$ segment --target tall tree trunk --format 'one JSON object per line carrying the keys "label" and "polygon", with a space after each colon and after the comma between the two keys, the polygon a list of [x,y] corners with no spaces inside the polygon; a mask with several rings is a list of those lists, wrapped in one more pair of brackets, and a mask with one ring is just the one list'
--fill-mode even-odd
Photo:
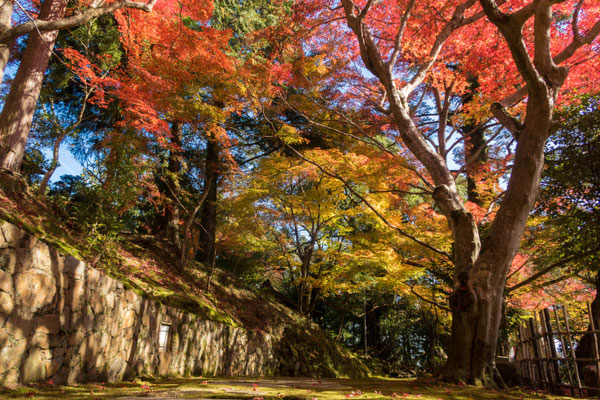
{"label": "tall tree trunk", "polygon": [[168,200],[166,208],[166,234],[167,238],[175,247],[178,252],[181,248],[179,226],[180,219],[179,212],[179,201],[180,189],[179,184],[182,165],[181,161],[182,129],[182,125],[178,122],[172,122],[171,131],[171,147],[169,156],[167,182],[167,196]]}
{"label": "tall tree trunk", "polygon": [[49,168],[46,172],[42,180],[38,189],[38,194],[44,195],[48,184],[51,178],[58,166],[59,156],[59,152],[60,146],[66,134],[62,133],[55,138],[53,149],[53,157]]}
{"label": "tall tree trunk", "polygon": [[198,260],[207,266],[211,266],[216,257],[216,238],[217,216],[218,184],[220,177],[220,150],[218,141],[213,138],[208,138],[206,148],[205,172],[204,191],[207,195],[200,212],[200,221],[201,225],[199,239],[199,245]]}
{"label": "tall tree trunk", "polygon": [[[3,1],[0,5],[0,32],[8,30],[12,24],[13,1]],[[8,43],[0,43],[0,83],[2,83],[5,70],[7,66],[10,55],[11,48],[14,44],[13,39]]]}
{"label": "tall tree trunk", "polygon": [[[48,31],[41,34],[35,32],[30,34],[24,54],[0,116],[0,166],[14,172],[19,172],[24,155],[26,143],[31,127],[33,117],[45,74],[58,31]],[[56,20],[64,17],[67,0],[45,0],[42,6],[39,19],[44,20]],[[0,50],[0,58],[3,57],[1,48]]]}
{"label": "tall tree trunk", "polygon": [[543,167],[545,144],[550,132],[552,121],[552,109],[547,106],[554,101],[556,91],[548,90],[547,95],[530,98],[527,108],[527,117],[517,145],[513,170],[501,205],[481,248],[479,255],[472,266],[456,263],[456,273],[453,293],[449,299],[453,317],[452,328],[452,340],[446,375],[452,380],[465,380],[469,383],[478,383],[491,384],[494,374],[496,349],[502,315],[503,295],[507,273],[518,248],[531,209],[536,198]]}
{"label": "tall tree trunk", "polygon": [[204,192],[199,198],[197,203],[192,212],[188,217],[184,225],[184,227],[181,244],[179,264],[179,268],[182,270],[184,269],[187,255],[187,250],[191,228],[192,225],[196,218],[197,214],[200,210],[203,204],[207,197],[208,192]]}
{"label": "tall tree trunk", "polygon": [[367,301],[367,312],[366,316],[367,322],[367,336],[369,340],[368,346],[372,349],[371,354],[375,355],[379,355],[379,349],[381,342],[381,327],[380,323],[382,312],[382,308],[376,307],[374,301]]}

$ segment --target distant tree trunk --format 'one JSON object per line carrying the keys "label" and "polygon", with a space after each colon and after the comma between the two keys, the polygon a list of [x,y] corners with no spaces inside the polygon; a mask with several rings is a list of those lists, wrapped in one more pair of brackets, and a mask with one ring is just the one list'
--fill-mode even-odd
{"label": "distant tree trunk", "polygon": [[366,303],[367,305],[366,298],[363,301],[363,334],[364,354],[366,358],[368,355],[368,340],[367,335],[368,337],[367,318],[367,308]]}
{"label": "distant tree trunk", "polygon": [[212,266],[213,261],[216,257],[216,239],[217,217],[218,184],[220,177],[220,150],[218,141],[213,138],[208,138],[206,146],[205,175],[204,190],[207,194],[206,199],[203,203],[200,212],[200,223],[201,225],[199,237],[199,243],[198,260],[207,266]]}
{"label": "distant tree trunk", "polygon": [[192,225],[198,213],[207,197],[208,192],[204,192],[200,197],[195,207],[192,212],[188,217],[184,225],[184,229],[180,253],[180,262],[179,260],[180,269],[183,270],[184,269],[187,255],[187,248],[189,241],[189,237]]}
{"label": "distant tree trunk", "polygon": [[[476,182],[477,177],[482,171],[484,167],[488,162],[488,151],[484,134],[485,130],[479,120],[471,119],[461,126],[461,131],[465,136],[465,161],[468,163],[466,167],[467,185],[467,200],[476,204],[482,206],[484,202]],[[477,90],[480,86],[475,76],[470,79],[470,91],[462,96],[463,103],[466,104],[472,101]]]}
{"label": "distant tree trunk", "polygon": [[[0,166],[16,173],[20,170],[25,151],[26,142],[30,131],[33,117],[45,74],[58,31],[48,31],[41,34],[35,32],[30,34],[24,54],[0,115]],[[55,20],[64,17],[67,0],[47,0],[43,2],[39,17],[42,20]],[[3,48],[0,46],[0,62],[4,60]],[[0,18],[6,18],[1,13]]]}
{"label": "distant tree trunk", "polygon": [[375,355],[379,355],[379,349],[381,342],[381,330],[380,321],[382,312],[381,308],[375,306],[373,302],[368,301],[367,304],[366,325],[367,327],[367,336],[369,339],[369,346],[371,349],[371,354]]}
{"label": "distant tree trunk", "polygon": [[179,204],[180,190],[179,183],[182,165],[181,160],[182,130],[182,125],[178,122],[172,122],[171,131],[171,147],[169,156],[167,182],[167,195],[168,201],[166,207],[166,235],[168,239],[178,251],[181,249],[179,226],[180,219],[179,212]]}
{"label": "distant tree trunk", "polygon": [[38,194],[44,195],[48,184],[58,165],[59,157],[59,152],[60,146],[66,134],[62,133],[55,138],[53,149],[53,157],[51,162],[50,167],[46,172],[42,180],[38,189]]}

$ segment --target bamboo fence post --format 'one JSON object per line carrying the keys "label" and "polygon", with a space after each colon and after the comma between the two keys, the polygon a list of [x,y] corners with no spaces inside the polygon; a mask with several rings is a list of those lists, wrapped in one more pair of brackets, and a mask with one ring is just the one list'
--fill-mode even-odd
{"label": "bamboo fence post", "polygon": [[544,317],[546,324],[546,329],[548,336],[548,343],[552,359],[552,363],[554,370],[557,385],[562,386],[563,383],[559,365],[558,358],[552,324],[551,317],[548,307],[543,310]]}
{"label": "bamboo fence post", "polygon": [[534,320],[535,316],[535,311],[534,313],[534,318],[530,318],[528,321],[529,325],[529,329],[531,334],[531,339],[533,347],[533,352],[540,382],[542,383],[542,387],[546,390],[546,381],[542,362],[541,357],[539,344],[537,340],[537,332],[536,321]]}
{"label": "bamboo fence post", "polygon": [[521,369],[526,379],[531,382],[532,378],[531,373],[529,370],[529,363],[527,350],[525,347],[525,333],[523,329],[523,321],[519,325],[519,344],[521,351]]}
{"label": "bamboo fence post", "polygon": [[565,345],[564,337],[563,336],[562,329],[559,316],[556,309],[556,306],[553,306],[553,311],[557,325],[557,330],[559,335],[563,357],[565,358],[565,362],[567,370],[568,377],[571,389],[575,389],[575,385],[573,379],[570,363]]}
{"label": "bamboo fence post", "polygon": [[573,362],[575,372],[575,376],[577,387],[581,397],[583,394],[579,373],[579,369],[577,363],[576,355],[573,347],[573,343],[571,334],[570,329],[568,315],[564,306],[561,306],[565,323],[567,338]]}
{"label": "bamboo fence post", "polygon": [[598,346],[595,323],[592,312],[591,306],[588,302],[588,309],[591,331],[592,329],[592,336],[594,344],[594,356],[596,360],[596,371],[598,378],[598,382],[600,382],[600,354]]}
{"label": "bamboo fence post", "polygon": [[521,360],[522,370],[526,378],[530,382],[532,382],[534,377],[531,371],[531,369],[529,357],[529,353],[527,348],[526,339],[527,341],[526,334],[524,324],[522,321],[519,325],[520,345],[521,352],[522,358]]}
{"label": "bamboo fence post", "polygon": [[531,378],[531,382],[532,388],[538,380],[536,367],[534,358],[535,358],[532,348],[532,344],[530,336],[531,336],[531,332],[529,329],[528,321],[523,323],[523,330],[525,334],[525,346],[527,353],[528,364]]}
{"label": "bamboo fence post", "polygon": [[524,363],[524,357],[522,349],[522,341],[521,324],[517,325],[517,345],[515,351],[515,357],[518,362],[521,372],[524,377],[526,377],[526,375]]}
{"label": "bamboo fence post", "polygon": [[538,321],[538,313],[534,311],[534,324],[537,336],[538,336],[538,346],[540,354],[540,363],[541,363],[544,376],[543,378],[546,385],[546,390],[551,384],[551,379],[548,373],[547,362],[547,357],[546,350],[543,323],[540,318]]}
{"label": "bamboo fence post", "polygon": [[542,342],[544,346],[545,369],[550,381],[552,392],[556,394],[558,390],[558,377],[557,370],[553,368],[555,360],[553,360],[552,343],[551,344],[552,339],[547,328],[548,324],[545,313],[544,314],[544,310],[539,311],[539,315],[542,334]]}

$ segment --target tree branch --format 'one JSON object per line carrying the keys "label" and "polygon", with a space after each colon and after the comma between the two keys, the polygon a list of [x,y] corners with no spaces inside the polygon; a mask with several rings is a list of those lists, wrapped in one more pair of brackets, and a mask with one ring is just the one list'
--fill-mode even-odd
{"label": "tree branch", "polygon": [[148,3],[125,0],[118,0],[112,3],[98,7],[89,7],[81,12],[68,17],[57,20],[41,20],[37,19],[15,26],[0,33],[0,43],[7,44],[18,37],[25,35],[37,30],[41,32],[60,30],[79,26],[94,18],[98,17],[104,14],[112,12],[118,9],[124,8],[139,9],[150,13],[158,0],[152,0]]}
{"label": "tree branch", "polygon": [[596,248],[580,254],[565,258],[550,265],[544,268],[528,278],[515,285],[511,287],[506,290],[506,295],[538,279],[552,270],[563,265],[572,261],[578,260],[585,257],[599,252],[600,248]]}

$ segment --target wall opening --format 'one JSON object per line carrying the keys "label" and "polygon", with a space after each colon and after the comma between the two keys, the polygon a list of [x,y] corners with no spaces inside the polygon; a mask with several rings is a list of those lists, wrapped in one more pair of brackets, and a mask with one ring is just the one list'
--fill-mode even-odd
{"label": "wall opening", "polygon": [[159,332],[159,350],[162,351],[166,351],[168,345],[170,333],[170,325],[161,323],[160,325]]}

